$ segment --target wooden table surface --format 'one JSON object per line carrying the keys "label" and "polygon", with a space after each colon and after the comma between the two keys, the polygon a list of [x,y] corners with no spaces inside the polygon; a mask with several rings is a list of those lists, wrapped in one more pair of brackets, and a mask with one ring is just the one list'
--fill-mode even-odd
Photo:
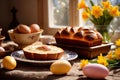
{"label": "wooden table surface", "polygon": [[[72,68],[71,69],[67,74],[63,75],[55,75],[51,73],[49,69],[50,67],[50,65],[43,65],[37,64],[37,65],[29,63],[17,61],[17,67],[13,70],[7,70],[3,68],[2,67],[1,65],[0,70],[0,80],[26,80],[24,79],[29,80],[93,80],[91,79],[90,79],[85,76],[84,75],[82,72],[82,70],[80,70],[79,63],[80,63],[80,59],[78,58],[69,62],[72,64]],[[102,80],[120,80],[120,69],[115,69],[110,71],[108,76],[104,79],[99,79]],[[1,57],[0,62],[1,64],[2,59]]]}
{"label": "wooden table surface", "polygon": [[[20,62],[16,62],[18,63],[17,67],[13,70],[8,70],[1,68],[0,69],[0,80],[25,80],[23,79],[30,80],[93,80],[91,79],[90,79],[85,76],[84,75],[80,69],[79,66],[79,59],[78,59],[71,61],[72,67],[71,69],[67,74],[63,75],[55,75],[51,73],[49,69],[51,67],[48,65],[44,66],[31,64],[27,63]],[[111,70],[109,73],[109,77],[108,75],[105,79],[99,79],[102,80],[120,80],[120,69],[113,69],[115,70]]]}

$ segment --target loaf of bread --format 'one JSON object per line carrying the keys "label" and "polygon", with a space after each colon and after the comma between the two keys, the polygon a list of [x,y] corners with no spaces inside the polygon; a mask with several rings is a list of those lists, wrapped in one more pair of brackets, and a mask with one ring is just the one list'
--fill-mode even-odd
{"label": "loaf of bread", "polygon": [[89,47],[98,45],[102,44],[102,40],[103,38],[101,34],[97,31],[96,30],[91,28],[77,27],[68,27],[64,28],[56,32],[56,34],[54,36],[56,40],[57,44],[70,45],[84,46],[88,46]]}
{"label": "loaf of bread", "polygon": [[49,45],[39,45],[35,44],[37,45],[31,45],[24,48],[23,49],[24,54],[27,59],[40,60],[54,60],[59,59],[63,56],[64,52],[65,51],[61,48],[55,46]]}

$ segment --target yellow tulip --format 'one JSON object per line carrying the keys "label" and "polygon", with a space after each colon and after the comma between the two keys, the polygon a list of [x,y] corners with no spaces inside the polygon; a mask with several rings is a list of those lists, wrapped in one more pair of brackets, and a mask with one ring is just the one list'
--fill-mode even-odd
{"label": "yellow tulip", "polygon": [[106,66],[108,65],[108,63],[105,57],[101,56],[103,55],[101,53],[99,57],[98,55],[98,60],[97,61],[98,63],[103,65]]}
{"label": "yellow tulip", "polygon": [[91,14],[96,18],[98,18],[103,15],[103,9],[99,6],[92,6]]}
{"label": "yellow tulip", "polygon": [[101,3],[104,9],[106,9],[110,8],[111,4],[110,1],[105,1],[101,2]]}
{"label": "yellow tulip", "polygon": [[80,0],[82,1],[78,3],[78,9],[85,8],[87,8],[87,5],[86,5],[84,0]]}
{"label": "yellow tulip", "polygon": [[87,12],[85,10],[82,14],[83,21],[84,19],[85,21],[89,18],[90,14]]}
{"label": "yellow tulip", "polygon": [[115,17],[120,16],[119,7],[117,6],[111,6],[110,11],[110,15]]}
{"label": "yellow tulip", "polygon": [[80,61],[80,65],[81,69],[88,64],[88,60],[83,59],[83,60]]}

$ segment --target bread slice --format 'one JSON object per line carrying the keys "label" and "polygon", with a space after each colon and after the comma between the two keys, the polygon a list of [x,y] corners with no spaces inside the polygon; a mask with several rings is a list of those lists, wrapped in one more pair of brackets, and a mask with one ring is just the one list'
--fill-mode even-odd
{"label": "bread slice", "polygon": [[53,60],[60,59],[64,53],[64,50],[63,49],[56,46],[48,45],[42,45],[44,44],[39,45],[35,44],[37,45],[31,45],[24,48],[23,49],[24,54],[27,59],[40,60]]}

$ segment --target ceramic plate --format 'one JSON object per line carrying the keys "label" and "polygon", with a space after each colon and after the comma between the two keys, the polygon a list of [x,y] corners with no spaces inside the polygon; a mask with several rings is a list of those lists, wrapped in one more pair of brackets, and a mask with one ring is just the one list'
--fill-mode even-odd
{"label": "ceramic plate", "polygon": [[[18,51],[12,52],[11,55],[12,56],[17,60],[19,61],[32,63],[43,64],[49,64],[57,60],[34,60],[26,59],[22,50],[20,50]],[[70,60],[68,61],[76,59],[78,57],[77,53],[67,50],[65,50],[65,53],[61,59],[66,60]]]}

